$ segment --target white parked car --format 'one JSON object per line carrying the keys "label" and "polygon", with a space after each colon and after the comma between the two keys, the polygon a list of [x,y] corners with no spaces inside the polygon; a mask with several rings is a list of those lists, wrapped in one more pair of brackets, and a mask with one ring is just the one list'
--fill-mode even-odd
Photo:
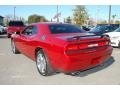
{"label": "white parked car", "polygon": [[111,45],[115,47],[119,47],[120,49],[120,28],[116,29],[115,31],[107,33],[105,34],[109,35],[111,41]]}
{"label": "white parked car", "polygon": [[6,32],[7,28],[7,27],[0,25],[0,34],[5,34],[7,31]]}

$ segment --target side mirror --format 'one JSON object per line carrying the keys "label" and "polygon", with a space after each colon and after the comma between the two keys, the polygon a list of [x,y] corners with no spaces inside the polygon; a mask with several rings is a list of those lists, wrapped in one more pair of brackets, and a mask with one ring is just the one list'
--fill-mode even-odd
{"label": "side mirror", "polygon": [[20,35],[20,32],[18,31],[16,32],[15,33],[15,34]]}

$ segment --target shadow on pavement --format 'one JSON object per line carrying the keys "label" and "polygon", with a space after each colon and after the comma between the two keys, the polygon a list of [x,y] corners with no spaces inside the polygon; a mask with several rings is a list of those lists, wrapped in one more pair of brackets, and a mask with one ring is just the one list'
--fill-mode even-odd
{"label": "shadow on pavement", "polygon": [[106,68],[114,63],[115,61],[113,57],[110,57],[109,59],[102,64],[90,69],[83,71],[79,71],[70,75],[78,77],[83,77],[93,73],[97,72]]}

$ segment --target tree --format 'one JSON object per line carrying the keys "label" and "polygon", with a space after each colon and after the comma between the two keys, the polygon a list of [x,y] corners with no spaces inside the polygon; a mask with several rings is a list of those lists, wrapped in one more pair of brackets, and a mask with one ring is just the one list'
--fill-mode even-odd
{"label": "tree", "polygon": [[116,19],[115,24],[120,24],[120,21],[118,19],[117,21]]}
{"label": "tree", "polygon": [[88,14],[86,10],[85,6],[81,5],[77,5],[75,9],[72,11],[74,11],[73,16],[73,20],[76,24],[81,25],[85,24],[87,19],[88,19]]}
{"label": "tree", "polygon": [[8,26],[10,20],[13,20],[13,15],[7,14],[9,15],[5,15],[4,20],[4,25],[7,26]]}
{"label": "tree", "polygon": [[113,21],[112,19],[113,23],[115,23],[115,19],[116,15],[112,15]]}
{"label": "tree", "polygon": [[26,20],[24,21],[25,25],[28,25],[28,21]]}
{"label": "tree", "polygon": [[99,23],[101,24],[107,24],[107,22],[108,21],[104,20]]}
{"label": "tree", "polygon": [[68,16],[65,20],[64,22],[67,23],[72,23],[72,20],[70,16]]}
{"label": "tree", "polygon": [[10,21],[10,20],[20,20],[24,22],[25,22],[25,19],[23,17],[19,16],[15,16],[15,19],[14,19],[14,15],[8,14],[9,15],[5,15],[4,19],[4,23],[7,27],[8,25]]}
{"label": "tree", "polygon": [[30,15],[28,18],[28,22],[29,24],[39,22],[44,22],[49,21],[43,16],[39,16],[41,15],[32,14],[34,15]]}
{"label": "tree", "polygon": [[88,25],[95,25],[96,23],[94,18],[89,18]]}

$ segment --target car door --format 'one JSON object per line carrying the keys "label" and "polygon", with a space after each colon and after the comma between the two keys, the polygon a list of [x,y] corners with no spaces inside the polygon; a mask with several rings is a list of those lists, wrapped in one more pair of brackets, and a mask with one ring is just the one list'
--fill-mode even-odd
{"label": "car door", "polygon": [[37,27],[35,26],[30,26],[26,28],[22,33],[23,44],[22,42],[23,50],[24,54],[25,54],[31,58],[35,57],[34,56],[34,52],[36,43],[36,37],[35,39],[37,32]]}
{"label": "car door", "polygon": [[23,32],[20,33],[20,31],[18,35],[17,32],[14,38],[15,43],[16,47],[20,52],[24,53],[25,47],[25,42],[27,38],[25,32],[28,27],[26,27]]}
{"label": "car door", "polygon": [[28,39],[27,41],[28,37],[27,39],[28,35],[30,35],[31,34],[30,29],[31,31],[31,26],[26,27],[23,31],[24,32],[20,32],[22,33],[16,37],[16,45],[20,52],[24,53],[25,55],[26,53],[26,46]]}

